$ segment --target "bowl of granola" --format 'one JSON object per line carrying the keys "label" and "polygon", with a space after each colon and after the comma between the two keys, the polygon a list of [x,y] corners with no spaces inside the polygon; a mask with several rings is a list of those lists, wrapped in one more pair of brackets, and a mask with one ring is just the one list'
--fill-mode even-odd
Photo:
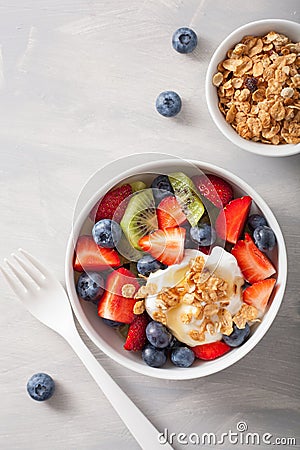
{"label": "bowl of granola", "polygon": [[277,19],[268,19],[249,23],[235,30],[219,45],[211,59],[206,76],[206,96],[208,108],[212,118],[219,129],[229,140],[244,150],[264,156],[280,157],[294,155],[300,152],[300,25],[295,22]]}
{"label": "bowl of granola", "polygon": [[139,373],[163,379],[189,379],[210,375],[234,364],[258,344],[275,318],[283,298],[287,275],[287,264],[284,240],[278,222],[269,208],[256,191],[232,173],[211,164],[177,158],[158,159],[158,154],[148,155],[138,164],[138,155],[117,160],[117,165],[108,165],[98,178],[98,187],[83,206],[74,224],[67,248],[65,266],[66,286],[74,312],[80,324],[91,340],[113,360]]}

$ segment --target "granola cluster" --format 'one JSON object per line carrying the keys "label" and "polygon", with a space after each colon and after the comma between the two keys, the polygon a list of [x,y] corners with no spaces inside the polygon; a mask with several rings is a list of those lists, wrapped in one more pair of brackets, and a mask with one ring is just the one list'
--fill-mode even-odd
{"label": "granola cluster", "polygon": [[300,64],[300,42],[296,43],[291,42],[287,36],[271,31],[267,35],[259,37],[251,36],[245,36],[241,42],[227,52],[227,58],[218,65],[218,71],[213,78],[213,83],[217,88],[219,100],[219,108],[228,122],[237,132],[244,139],[276,145],[281,144],[298,144],[300,140],[300,76],[299,72]]}
{"label": "granola cluster", "polygon": [[152,283],[142,286],[136,294],[134,298],[141,299],[136,304],[134,310],[134,314],[141,314],[145,308],[145,300],[147,296],[157,294],[156,299],[156,310],[153,314],[153,319],[167,325],[167,311],[182,304],[192,306],[188,312],[181,313],[180,319],[183,324],[187,324],[194,323],[195,320],[202,320],[199,326],[195,324],[195,329],[189,330],[189,335],[195,342],[205,342],[205,332],[214,335],[220,332],[226,335],[230,335],[233,330],[233,322],[240,328],[244,328],[247,321],[253,321],[257,319],[258,314],[258,310],[252,306],[243,304],[239,311],[233,316],[227,308],[230,303],[230,297],[233,293],[227,281],[212,274],[204,267],[205,263],[203,256],[198,256],[190,261],[188,269],[182,281],[174,287],[165,287],[157,293],[157,286]]}

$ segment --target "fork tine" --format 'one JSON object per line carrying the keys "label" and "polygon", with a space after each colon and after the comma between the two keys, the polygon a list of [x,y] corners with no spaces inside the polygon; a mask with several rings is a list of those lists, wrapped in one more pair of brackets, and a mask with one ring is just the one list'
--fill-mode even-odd
{"label": "fork tine", "polygon": [[48,271],[47,270],[38,260],[29,253],[23,249],[19,247],[18,251],[40,272],[43,277],[44,280],[45,278],[45,273],[46,275]]}
{"label": "fork tine", "polygon": [[40,285],[41,281],[45,279],[45,278],[32,264],[28,264],[27,260],[22,259],[17,255],[13,253],[11,255],[24,270],[33,280],[38,286]]}
{"label": "fork tine", "polygon": [[19,271],[14,266],[6,257],[4,260],[4,261],[13,273],[18,281],[22,284],[25,289],[25,290],[29,290],[30,286],[29,283],[33,281],[28,277],[27,278],[23,269]]}
{"label": "fork tine", "polygon": [[27,291],[25,290],[24,286],[16,283],[12,276],[10,276],[4,268],[0,266],[0,270],[3,276],[8,284],[15,294],[15,295],[21,299],[23,299],[24,295]]}

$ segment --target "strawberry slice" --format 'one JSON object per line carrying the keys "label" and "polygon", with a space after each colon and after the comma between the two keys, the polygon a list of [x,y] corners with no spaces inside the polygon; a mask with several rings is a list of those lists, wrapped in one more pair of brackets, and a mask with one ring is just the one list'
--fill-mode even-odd
{"label": "strawberry slice", "polygon": [[252,239],[247,232],[244,240],[239,240],[233,248],[231,252],[235,257],[242,272],[245,279],[250,283],[254,283],[265,279],[271,276],[277,272],[271,262],[264,253],[261,252],[255,245]]}
{"label": "strawberry slice", "polygon": [[116,250],[109,248],[105,248],[99,247],[95,242],[92,236],[88,236],[84,235],[79,237],[76,245],[74,257],[73,266],[74,270],[79,272],[93,270],[97,271],[100,270],[105,270],[111,267],[116,267],[120,265],[120,258]]}
{"label": "strawberry slice", "polygon": [[276,283],[276,279],[270,278],[265,280],[259,281],[245,289],[243,293],[243,301],[249,305],[256,307],[260,313],[264,313],[265,310],[274,287]]}
{"label": "strawberry slice", "polygon": [[133,351],[137,351],[142,350],[146,342],[146,328],[149,322],[147,314],[143,313],[145,314],[136,315],[132,323],[130,324],[126,340],[124,347],[125,350]]}
{"label": "strawberry slice", "polygon": [[168,196],[163,199],[159,204],[156,213],[157,215],[158,225],[160,229],[164,229],[170,227],[175,227],[180,225],[186,221],[186,217],[179,204],[175,196]]}
{"label": "strawberry slice", "polygon": [[196,346],[191,348],[197,358],[204,360],[213,360],[227,353],[231,348],[231,347],[221,341],[218,341],[210,343]]}
{"label": "strawberry slice", "polygon": [[136,292],[139,288],[139,284],[133,273],[126,269],[121,267],[113,272],[107,277],[104,294],[100,300],[98,306],[98,314],[100,317],[123,323],[132,323],[134,319],[133,307],[137,300],[133,298],[127,298],[122,295],[122,287],[126,284],[132,284],[135,288]]}
{"label": "strawberry slice", "polygon": [[211,250],[211,247],[209,246],[200,246],[199,245],[198,250],[207,255],[209,255]]}
{"label": "strawberry slice", "polygon": [[131,184],[125,184],[117,188],[106,193],[102,199],[96,204],[90,213],[90,217],[92,221],[97,222],[102,219],[112,219],[118,222],[120,222],[122,218],[133,190]]}
{"label": "strawberry slice", "polygon": [[178,264],[182,261],[184,252],[184,243],[186,231],[184,228],[176,227],[171,228],[167,228],[163,230],[158,230],[151,233],[143,237],[139,241],[139,245],[143,250],[148,252],[156,259],[162,263],[167,265]]}
{"label": "strawberry slice", "polygon": [[220,238],[234,244],[236,243],[243,229],[249,213],[252,201],[251,197],[247,196],[242,197],[234,199],[226,205],[222,211],[220,211],[215,224],[216,231]]}
{"label": "strawberry slice", "polygon": [[229,183],[217,176],[213,175],[197,175],[192,178],[195,185],[198,189],[201,195],[209,200],[215,207],[221,208],[227,205],[233,198],[233,190]]}

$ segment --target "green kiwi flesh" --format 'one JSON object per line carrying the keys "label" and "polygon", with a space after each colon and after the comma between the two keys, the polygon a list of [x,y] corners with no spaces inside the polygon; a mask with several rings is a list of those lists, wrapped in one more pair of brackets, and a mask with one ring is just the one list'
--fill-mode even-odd
{"label": "green kiwi flesh", "polygon": [[168,175],[169,179],[174,191],[176,197],[191,226],[196,226],[205,211],[204,206],[191,179],[181,172],[177,172]]}
{"label": "green kiwi flesh", "polygon": [[158,228],[156,212],[152,189],[144,189],[133,194],[128,204],[120,224],[124,234],[132,247],[140,251],[141,249],[138,244],[139,239],[154,230]]}

